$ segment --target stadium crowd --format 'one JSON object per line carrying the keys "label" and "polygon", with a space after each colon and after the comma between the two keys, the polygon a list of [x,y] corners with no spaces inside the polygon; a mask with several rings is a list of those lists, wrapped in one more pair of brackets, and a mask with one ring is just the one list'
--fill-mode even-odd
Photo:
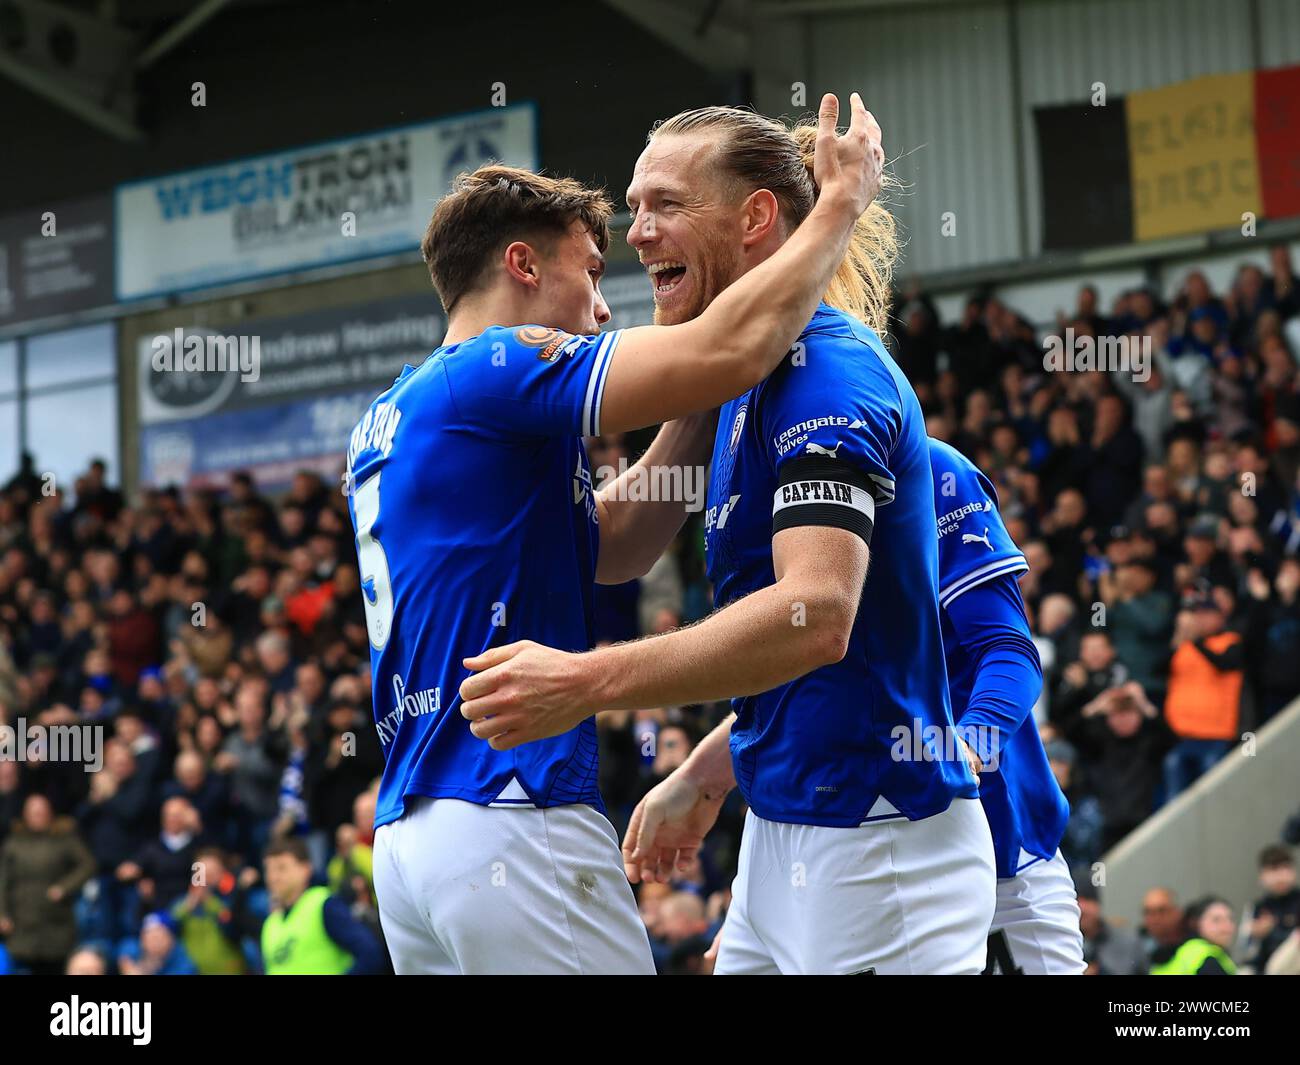
{"label": "stadium crowd", "polygon": [[[222,491],[149,488],[128,504],[98,461],[70,487],[50,483],[32,457],[0,493],[0,725],[102,725],[102,769],[46,758],[38,747],[19,762],[0,753],[0,972],[275,973],[279,945],[299,921],[321,941],[312,958],[322,972],[385,972],[370,866],[375,784],[383,760],[371,719],[368,638],[344,496],[309,472],[274,500],[241,474]],[[1152,884],[1139,931],[1107,923],[1088,873],[1098,857],[1300,694],[1300,389],[1296,353],[1300,290],[1284,248],[1274,250],[1270,271],[1242,266],[1229,293],[1218,294],[1193,270],[1168,306],[1148,290],[1127,291],[1105,312],[1088,286],[1054,332],[1123,341],[1131,353],[1149,338],[1151,370],[1047,370],[1042,333],[992,294],[970,298],[959,322],[945,324],[923,291],[898,295],[892,349],[918,392],[930,432],[970,456],[995,483],[1008,528],[1032,565],[1020,582],[1046,677],[1035,719],[1072,812],[1062,850],[1077,875],[1090,972],[1157,972],[1190,939],[1203,946],[1204,971],[1300,971],[1300,900],[1291,853],[1280,840],[1260,857],[1261,897],[1245,930],[1220,898],[1180,903],[1172,887]],[[744,811],[734,793],[696,864],[673,883],[640,885],[637,895],[661,972],[707,972],[704,954],[725,912]],[[601,790],[620,834],[638,798],[680,763],[727,708],[720,704],[601,714]],[[698,514],[644,580],[597,591],[597,639],[614,642],[692,622],[710,610]],[[643,436],[590,440],[592,468],[636,458]],[[1300,817],[1286,839],[1300,844]]]}

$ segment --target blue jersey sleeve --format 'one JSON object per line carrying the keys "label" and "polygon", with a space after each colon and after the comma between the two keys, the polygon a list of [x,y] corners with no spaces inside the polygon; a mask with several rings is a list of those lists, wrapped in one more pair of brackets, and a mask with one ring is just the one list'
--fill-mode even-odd
{"label": "blue jersey sleeve", "polygon": [[891,376],[876,364],[863,369],[861,341],[850,337],[813,334],[807,335],[769,382],[778,384],[766,390],[759,416],[767,454],[779,481],[773,501],[773,531],[804,525],[835,525],[857,533],[869,543],[877,506],[888,505],[895,497],[895,478],[890,462],[903,422],[902,402]]}
{"label": "blue jersey sleeve", "polygon": [[1000,516],[995,489],[982,472],[952,448],[931,440],[931,455],[939,545],[939,595],[941,606],[947,608],[959,596],[981,583],[1002,575],[1027,571],[1028,563],[1010,536]]}
{"label": "blue jersey sleeve", "polygon": [[1020,729],[1038,698],[1042,685],[1041,661],[1030,631],[1019,588],[1013,575],[1005,573],[982,582],[956,598],[944,609],[965,655],[975,666],[971,693],[964,708],[954,707],[962,731],[979,738],[971,744],[988,767],[995,768],[1002,746]]}
{"label": "blue jersey sleeve", "polygon": [[599,436],[600,414],[608,372],[621,337],[621,330],[592,336],[573,335],[546,326],[494,327],[462,344],[442,361],[451,398],[461,416],[477,427],[512,436]]}

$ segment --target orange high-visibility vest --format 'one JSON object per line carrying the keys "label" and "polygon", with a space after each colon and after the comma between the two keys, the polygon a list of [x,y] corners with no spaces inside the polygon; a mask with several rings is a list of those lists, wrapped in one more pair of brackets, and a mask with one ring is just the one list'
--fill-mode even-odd
{"label": "orange high-visibility vest", "polygon": [[[1236,741],[1244,674],[1242,669],[1223,671],[1218,669],[1189,641],[1182,644],[1172,656],[1165,710],[1168,725],[1180,738]],[[1236,632],[1222,632],[1203,641],[1212,652],[1221,654],[1241,640]]]}

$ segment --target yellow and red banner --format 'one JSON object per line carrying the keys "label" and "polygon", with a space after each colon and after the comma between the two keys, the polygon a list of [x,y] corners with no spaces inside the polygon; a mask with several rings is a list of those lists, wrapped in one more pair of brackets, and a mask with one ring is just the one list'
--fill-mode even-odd
{"label": "yellow and red banner", "polygon": [[1258,72],[1255,77],[1255,103],[1254,108],[1264,217],[1277,218],[1300,214],[1300,66]]}
{"label": "yellow and red banner", "polygon": [[1243,213],[1261,215],[1260,179],[1256,146],[1254,76],[1253,72],[1199,78],[1157,89],[1128,94],[1125,101],[1133,207],[1133,238],[1140,241],[1241,225]]}
{"label": "yellow and red banner", "polygon": [[[1159,239],[1244,225],[1246,217],[1276,219],[1300,214],[1300,66],[1208,76],[1111,99],[1104,108],[1082,103],[1038,109],[1035,114],[1043,179],[1044,245],[1050,249]],[[1086,226],[1080,220],[1093,211]]]}

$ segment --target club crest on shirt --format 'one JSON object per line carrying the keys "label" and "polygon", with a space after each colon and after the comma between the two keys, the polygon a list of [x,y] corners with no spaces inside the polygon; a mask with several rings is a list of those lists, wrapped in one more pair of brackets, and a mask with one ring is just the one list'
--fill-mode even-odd
{"label": "club crest on shirt", "polygon": [[734,452],[738,444],[747,413],[747,404],[743,404],[738,411],[735,417],[732,428],[729,443],[729,451]]}

